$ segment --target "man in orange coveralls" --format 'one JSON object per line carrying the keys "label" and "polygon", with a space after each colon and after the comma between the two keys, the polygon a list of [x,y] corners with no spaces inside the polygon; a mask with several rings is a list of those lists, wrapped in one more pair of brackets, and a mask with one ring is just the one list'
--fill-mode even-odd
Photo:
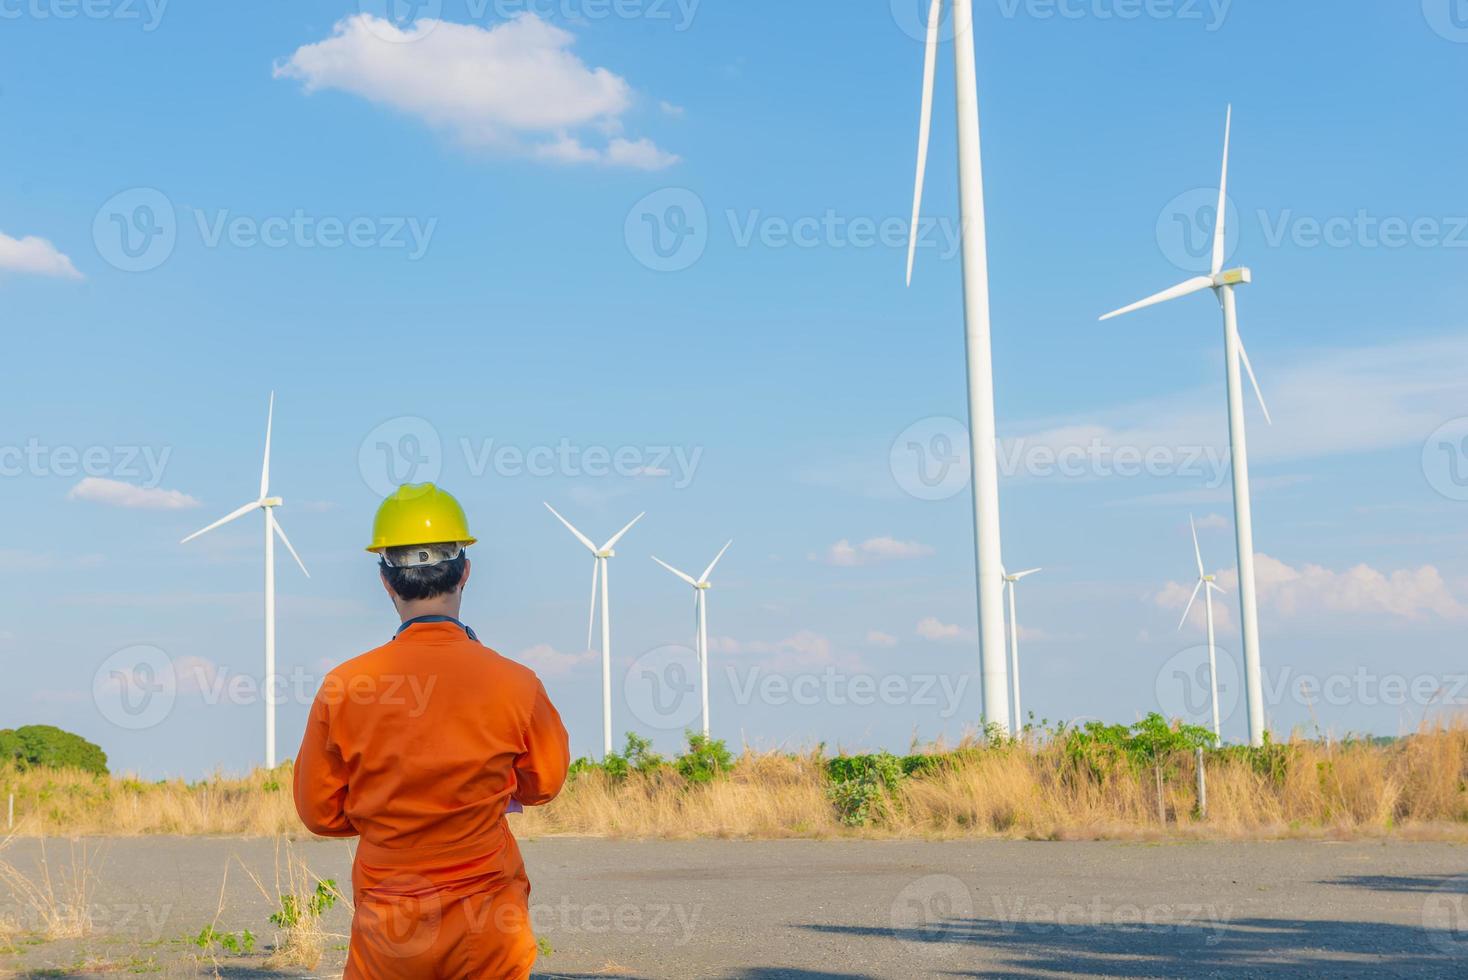
{"label": "man in orange coveralls", "polygon": [[371,551],[379,554],[382,581],[403,623],[391,641],[332,670],[317,694],[295,765],[294,794],[298,813],[309,830],[324,837],[361,837],[353,870],[355,913],[345,977],[373,980],[392,978],[527,978],[537,954],[528,911],[529,884],[520,852],[504,818],[507,808],[548,803],[562,789],[569,763],[567,732],[535,673],[483,646],[458,617],[471,566],[463,550],[473,543],[462,508],[452,496],[430,484],[403,486],[383,503],[376,516]]}

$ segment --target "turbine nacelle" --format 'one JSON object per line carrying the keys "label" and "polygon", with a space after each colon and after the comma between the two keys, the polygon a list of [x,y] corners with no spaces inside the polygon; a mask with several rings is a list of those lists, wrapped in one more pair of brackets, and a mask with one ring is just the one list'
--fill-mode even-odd
{"label": "turbine nacelle", "polygon": [[273,508],[283,506],[283,498],[276,496],[263,498],[258,505],[265,508]]}
{"label": "turbine nacelle", "polygon": [[1247,267],[1240,267],[1235,269],[1224,271],[1213,276],[1213,288],[1217,289],[1228,286],[1251,284],[1253,280],[1252,270]]}

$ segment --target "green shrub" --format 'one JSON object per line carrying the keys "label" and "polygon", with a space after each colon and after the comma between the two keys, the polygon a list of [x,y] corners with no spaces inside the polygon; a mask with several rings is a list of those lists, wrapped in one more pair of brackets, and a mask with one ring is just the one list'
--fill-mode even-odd
{"label": "green shrub", "polygon": [[100,747],[77,735],[49,725],[32,725],[14,729],[0,730],[0,762],[9,761],[21,769],[38,768],[59,768],[76,769],[98,775],[108,775],[106,755]]}
{"label": "green shrub", "polygon": [[688,732],[687,737],[688,749],[676,758],[675,765],[679,773],[690,782],[699,783],[709,782],[716,777],[733,769],[734,761],[724,742],[699,734]]}

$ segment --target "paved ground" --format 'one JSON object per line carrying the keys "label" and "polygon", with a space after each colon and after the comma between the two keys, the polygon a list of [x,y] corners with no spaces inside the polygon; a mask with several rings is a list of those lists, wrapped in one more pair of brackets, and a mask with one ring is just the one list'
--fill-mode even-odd
{"label": "paved ground", "polygon": [[[537,976],[834,980],[923,977],[1321,977],[1468,976],[1468,848],[1444,844],[1318,843],[1224,844],[757,842],[612,842],[559,839],[527,842],[538,931],[552,947]],[[279,860],[272,840],[146,838],[88,842],[97,882],[89,903],[97,932],[86,940],[33,944],[20,939],[0,963],[17,976],[113,976],[129,973],[238,977],[306,976],[265,970],[271,903],[242,871],[248,865],[273,890]],[[224,884],[220,931],[253,930],[261,946],[249,957],[204,952],[183,940],[214,920]],[[341,843],[306,841],[294,846],[316,872],[348,881],[348,851]],[[327,928],[340,935],[313,976],[339,976],[347,921],[343,908],[327,915]],[[66,843],[51,842],[46,853],[57,888],[73,855]],[[19,867],[35,869],[36,843],[17,841],[2,855]],[[10,902],[11,915],[25,919],[26,907]]]}

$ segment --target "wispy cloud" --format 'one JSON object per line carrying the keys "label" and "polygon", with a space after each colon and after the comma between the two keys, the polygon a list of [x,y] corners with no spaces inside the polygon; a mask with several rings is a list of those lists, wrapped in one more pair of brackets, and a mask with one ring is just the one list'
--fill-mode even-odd
{"label": "wispy cloud", "polygon": [[913,560],[930,556],[935,553],[932,547],[913,541],[904,541],[891,537],[874,537],[855,545],[846,539],[839,540],[823,553],[811,555],[811,560],[838,567],[856,567],[890,561]]}
{"label": "wispy cloud", "polygon": [[541,677],[559,677],[567,675],[582,665],[596,661],[600,656],[599,652],[589,650],[577,653],[563,653],[548,644],[538,644],[516,654],[513,659],[532,669]]}
{"label": "wispy cloud", "polygon": [[0,231],[0,272],[10,272],[78,280],[84,278],[70,259],[48,240],[33,236],[16,239]]}
{"label": "wispy cloud", "polygon": [[624,117],[634,102],[630,83],[605,67],[590,67],[571,51],[574,35],[527,12],[488,28],[422,18],[406,30],[364,12],[338,21],[330,38],[303,46],[275,66],[274,77],[300,80],[308,92],[330,89],[347,92],[409,114],[450,132],[464,144],[570,163],[652,170],[664,169],[680,160],[646,138],[630,139],[623,135]]}
{"label": "wispy cloud", "polygon": [[921,638],[936,642],[957,642],[974,640],[977,634],[975,630],[964,628],[958,625],[945,623],[936,617],[926,617],[918,622],[915,632]]}
{"label": "wispy cloud", "polygon": [[200,506],[200,502],[193,497],[180,491],[143,487],[121,481],[98,477],[86,477],[79,481],[67,494],[67,500],[82,501],[129,509],[171,510],[190,509]]}

